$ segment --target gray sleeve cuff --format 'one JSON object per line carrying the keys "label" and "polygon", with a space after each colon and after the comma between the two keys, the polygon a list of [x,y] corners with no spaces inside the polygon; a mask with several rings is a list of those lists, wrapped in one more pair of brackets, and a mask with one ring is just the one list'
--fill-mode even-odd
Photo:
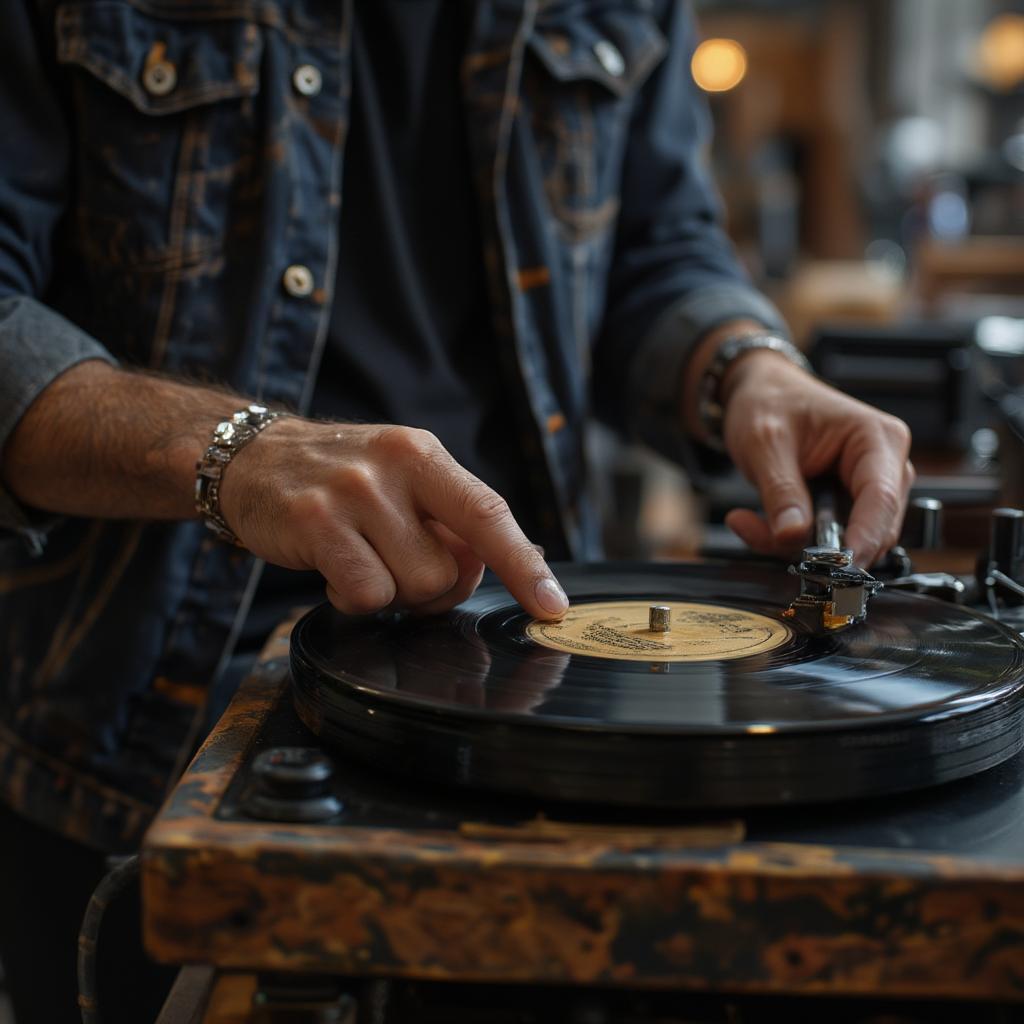
{"label": "gray sleeve cuff", "polygon": [[685,431],[680,406],[683,377],[688,356],[702,336],[731,319],[753,319],[786,339],[790,336],[780,313],[766,297],[754,289],[739,282],[730,281],[703,287],[687,294],[660,315],[635,355],[627,385],[632,433],[641,441],[672,460],[688,466],[693,462],[693,441]]}
{"label": "gray sleeve cuff", "polygon": [[[62,316],[33,298],[26,296],[0,297],[0,453],[26,410],[41,392],[58,376],[80,362],[97,358],[116,365],[116,361],[103,346]],[[21,504],[0,483],[0,539],[7,530],[20,536],[34,554],[42,550],[47,531],[59,518],[34,511]]]}

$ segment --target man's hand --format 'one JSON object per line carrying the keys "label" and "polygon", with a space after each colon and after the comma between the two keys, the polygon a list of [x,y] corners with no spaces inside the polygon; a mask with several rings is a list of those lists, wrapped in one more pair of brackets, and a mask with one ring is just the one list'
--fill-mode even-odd
{"label": "man's hand", "polygon": [[834,468],[852,497],[853,506],[844,538],[859,565],[868,567],[897,542],[915,470],[909,461],[910,433],[904,422],[836,391],[772,352],[754,351],[737,360],[722,383],[725,406],[724,436],[727,448],[736,465],[760,491],[766,518],[746,509],[733,509],[725,521],[752,549],[765,554],[789,555],[809,540],[814,516],[805,481]]}
{"label": "man's hand", "polygon": [[529,613],[544,619],[564,614],[568,602],[539,553],[521,531],[503,499],[457,463],[430,432],[405,427],[334,424],[287,418],[277,421],[238,454],[226,470],[221,490],[221,508],[227,522],[250,551],[286,568],[316,570],[326,579],[328,599],[341,611],[354,614],[372,613],[394,604],[425,613],[444,612],[469,597],[479,584],[485,565],[490,566]]}
{"label": "man's hand", "polygon": [[[430,433],[405,428],[321,423],[294,417],[277,420],[237,454],[225,471],[221,488],[222,513],[231,528],[254,554],[287,568],[318,570],[325,577],[329,599],[344,612],[367,613],[395,604],[425,612],[444,611],[467,598],[478,585],[485,564],[491,567],[529,614],[538,618],[559,618],[569,604],[544,560],[520,530],[502,498],[457,464]],[[132,373],[93,360],[73,367],[50,384],[24,414],[1,455],[0,474],[17,498],[37,509],[71,515],[144,519],[193,517],[195,466],[217,424],[246,403],[238,396],[153,375]]]}

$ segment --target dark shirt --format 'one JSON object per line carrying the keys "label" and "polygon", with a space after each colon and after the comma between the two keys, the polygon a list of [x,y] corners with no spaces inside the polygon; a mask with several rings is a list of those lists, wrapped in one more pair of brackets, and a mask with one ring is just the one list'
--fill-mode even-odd
{"label": "dark shirt", "polygon": [[[474,4],[455,0],[360,0],[355,5],[352,46],[353,78],[350,125],[344,163],[337,279],[328,336],[311,406],[312,416],[365,423],[391,423],[425,428],[436,434],[455,459],[505,497],[528,535],[538,537],[522,453],[511,425],[514,413],[503,385],[491,323],[476,191],[472,185],[459,73]],[[323,589],[319,576],[267,567],[256,604],[300,600],[307,589],[316,597]]]}
{"label": "dark shirt", "polygon": [[521,470],[512,431],[502,428],[512,413],[504,396],[491,324],[476,195],[472,182],[458,77],[472,5],[450,0],[369,0],[355,4],[352,110],[345,160],[337,282],[328,340],[313,402],[313,414],[335,418],[420,426],[435,432],[457,460],[499,490],[521,491]]}

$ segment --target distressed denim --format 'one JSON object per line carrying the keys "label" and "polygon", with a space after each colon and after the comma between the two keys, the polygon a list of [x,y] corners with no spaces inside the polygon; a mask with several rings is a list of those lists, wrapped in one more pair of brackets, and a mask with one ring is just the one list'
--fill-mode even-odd
{"label": "distressed denim", "polygon": [[[225,382],[243,392],[302,411],[310,399],[326,335],[334,279],[350,79],[351,0],[8,0],[0,48],[0,445],[39,392],[60,373],[88,357]],[[708,119],[688,72],[695,31],[688,5],[670,0],[480,0],[462,68],[464,114],[479,202],[494,324],[491,343],[522,413],[516,425],[553,551],[583,559],[597,552],[595,516],[584,498],[583,427],[591,414],[677,458],[685,450],[677,402],[687,350],[703,332],[734,316],[752,317],[781,330],[775,310],[743,279],[719,224],[718,203],[701,161]],[[260,568],[249,555],[213,539],[199,524],[44,518],[0,491],[0,666],[0,796],[25,815],[98,847],[121,849],[134,845],[161,798],[204,705],[209,683],[229,657],[229,635]],[[310,269],[315,286],[309,295],[289,295],[281,276],[294,263]],[[292,79],[303,64],[318,68],[323,87],[307,96]]]}

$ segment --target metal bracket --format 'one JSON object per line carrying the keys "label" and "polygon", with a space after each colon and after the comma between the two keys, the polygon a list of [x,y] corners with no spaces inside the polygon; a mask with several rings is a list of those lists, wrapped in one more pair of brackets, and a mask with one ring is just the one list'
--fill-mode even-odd
{"label": "metal bracket", "polygon": [[815,517],[815,546],[805,548],[798,565],[789,567],[789,573],[801,579],[800,594],[783,613],[783,617],[795,620],[813,632],[833,632],[864,621],[867,615],[868,600],[884,586],[882,582],[853,564],[853,551],[842,546],[842,529],[836,520],[834,491],[824,490],[819,494]]}
{"label": "metal bracket", "polygon": [[792,618],[814,632],[833,632],[864,621],[867,615],[868,600],[883,587],[883,583],[853,564],[853,556],[850,550],[816,546],[804,550],[799,565],[789,567],[789,573],[801,579],[801,593],[783,613],[784,618]]}

